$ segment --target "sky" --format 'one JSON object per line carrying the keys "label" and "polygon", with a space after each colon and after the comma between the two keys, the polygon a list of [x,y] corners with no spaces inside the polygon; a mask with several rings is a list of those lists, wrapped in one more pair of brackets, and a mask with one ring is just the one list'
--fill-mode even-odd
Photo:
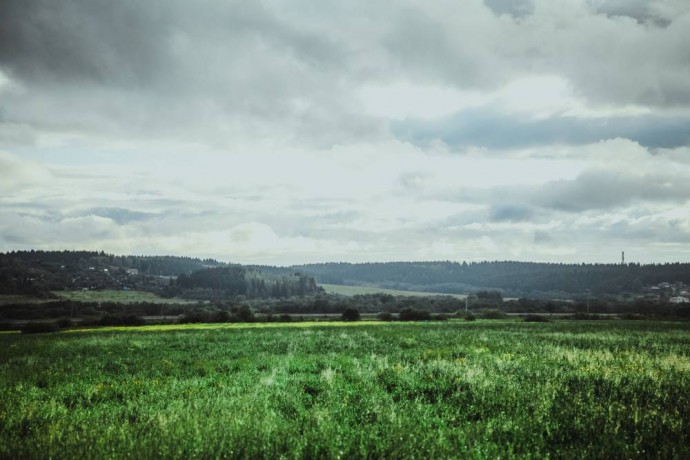
{"label": "sky", "polygon": [[388,0],[384,1],[226,0],[1,0],[0,5],[0,251],[28,249],[87,249],[119,254],[207,256],[230,262],[284,265],[327,261],[504,260],[583,263],[616,263],[624,250],[627,262],[690,262],[690,3],[686,0]]}

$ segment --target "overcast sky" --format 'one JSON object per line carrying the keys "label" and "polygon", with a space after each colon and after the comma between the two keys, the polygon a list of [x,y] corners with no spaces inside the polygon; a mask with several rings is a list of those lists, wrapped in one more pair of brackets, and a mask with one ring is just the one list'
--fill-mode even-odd
{"label": "overcast sky", "polygon": [[168,254],[210,257],[241,263],[290,264],[322,261],[491,260],[617,262],[623,250],[630,262],[690,261],[690,3],[686,0],[388,0],[384,1],[72,0],[1,0],[0,5],[0,249],[91,249],[123,254]]}

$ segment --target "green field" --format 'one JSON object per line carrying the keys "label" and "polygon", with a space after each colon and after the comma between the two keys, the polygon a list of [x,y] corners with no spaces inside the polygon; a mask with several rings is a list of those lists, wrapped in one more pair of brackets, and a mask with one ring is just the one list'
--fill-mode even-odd
{"label": "green field", "polygon": [[396,296],[401,296],[424,297],[442,295],[450,296],[461,299],[465,299],[466,295],[460,294],[450,294],[429,292],[417,291],[407,291],[403,290],[387,289],[369,286],[333,285],[335,284],[318,284],[328,293],[344,295],[349,296],[369,294],[388,294]]}
{"label": "green field", "polygon": [[122,290],[91,290],[87,291],[54,291],[53,293],[62,299],[85,302],[101,302],[124,303],[145,303],[143,302],[162,304],[173,304],[196,303],[196,301],[192,301],[176,298],[164,298],[150,292],[131,290],[126,291]]}
{"label": "green field", "polygon": [[690,458],[690,323],[608,321],[532,323],[512,321],[453,321],[440,323],[352,323],[269,325],[161,326],[145,328],[85,330],[42,335],[0,334],[0,458],[306,458],[495,458],[504,457],[561,458]]}

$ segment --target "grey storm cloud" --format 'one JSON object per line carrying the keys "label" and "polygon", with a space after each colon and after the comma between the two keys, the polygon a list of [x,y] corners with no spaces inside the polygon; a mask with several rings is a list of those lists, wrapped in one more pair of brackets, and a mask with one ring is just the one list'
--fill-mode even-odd
{"label": "grey storm cloud", "polygon": [[[555,212],[576,215],[589,212],[598,213],[627,208],[660,205],[686,206],[690,199],[690,184],[687,180],[687,172],[683,169],[674,171],[669,163],[652,166],[647,162],[636,168],[634,163],[625,166],[593,169],[588,169],[571,179],[555,180],[536,185],[501,186],[479,189],[462,187],[456,190],[450,190],[433,195],[434,199],[481,206],[485,211],[463,212],[445,221],[444,225],[453,227],[482,222],[497,223],[527,223],[546,222],[553,218]],[[633,210],[627,210],[629,218],[637,218]]]}
{"label": "grey storm cloud", "polygon": [[554,116],[542,119],[531,119],[518,115],[504,114],[495,109],[469,109],[448,117],[430,121],[409,119],[394,123],[393,130],[399,137],[416,143],[440,140],[454,147],[464,147],[477,146],[500,149],[528,147],[554,144],[581,145],[616,138],[627,138],[647,147],[671,148],[690,144],[690,117],[680,116],[661,116],[655,115],[597,118],[582,118],[570,116]]}
{"label": "grey storm cloud", "polygon": [[596,209],[608,209],[623,206],[642,201],[655,202],[674,202],[680,204],[690,201],[690,185],[685,174],[679,173],[659,171],[640,171],[635,174],[618,171],[586,171],[572,181],[555,181],[542,185],[539,191],[535,191],[532,202],[551,209],[573,212]]}
{"label": "grey storm cloud", "polygon": [[[650,22],[654,25],[668,25],[670,17],[674,10],[667,7],[668,3],[672,6],[674,2],[667,2],[651,0],[588,0],[588,6],[595,12],[607,15],[613,17],[629,17],[641,22]],[[505,14],[521,18],[533,13],[534,9],[534,0],[484,0],[485,4],[498,15]],[[681,5],[679,0],[676,4]]]}
{"label": "grey storm cloud", "polygon": [[246,133],[250,135],[325,144],[351,138],[367,139],[382,131],[383,125],[358,113],[348,98],[344,98],[338,63],[344,60],[345,49],[310,27],[286,21],[279,12],[262,2],[235,2],[207,1],[195,3],[181,1],[119,2],[77,0],[66,2],[8,0],[0,3],[0,67],[22,90],[3,94],[0,105],[7,137],[18,137],[15,126],[30,125],[53,129],[154,137],[184,136],[209,143]]}
{"label": "grey storm cloud", "polygon": [[531,0],[484,0],[485,5],[498,15],[507,14],[516,17],[523,17],[532,13],[533,9],[533,4]]}
{"label": "grey storm cloud", "polygon": [[[81,83],[88,82],[113,84],[125,87],[134,87],[177,82],[189,77],[230,78],[237,63],[242,64],[251,52],[262,47],[296,55],[304,62],[322,62],[325,56],[337,60],[338,49],[329,46],[328,38],[320,40],[283,22],[260,2],[235,2],[203,1],[197,4],[178,0],[141,2],[128,0],[116,2],[101,0],[76,0],[65,2],[45,0],[6,0],[0,7],[0,62],[23,79]],[[205,57],[209,59],[204,66],[184,68],[185,63],[202,64]]]}
{"label": "grey storm cloud", "polygon": [[[572,2],[556,7],[544,0],[511,2],[496,0],[459,2],[452,4],[401,0],[384,5],[362,2],[307,5],[298,2],[159,1],[51,0],[6,0],[0,3],[0,67],[22,90],[2,94],[0,135],[13,142],[30,141],[31,128],[108,133],[144,137],[183,137],[212,144],[241,136],[320,145],[378,139],[385,134],[385,122],[366,114],[353,95],[364,83],[383,84],[400,80],[492,91],[515,79],[532,74],[559,75],[570,83],[577,96],[594,103],[639,104],[657,107],[690,108],[690,47],[690,13],[674,0],[625,3],[611,0]],[[612,129],[598,126],[599,121],[548,120],[541,126],[488,113],[470,113],[469,128],[450,127],[479,140],[498,124],[506,136],[483,143],[527,143],[531,135],[576,142],[599,138],[616,130],[648,145],[671,146],[680,143],[678,130],[687,128],[688,119],[611,120]],[[624,19],[642,15],[666,18],[664,27]],[[412,126],[402,130],[413,137],[444,127]],[[654,139],[654,129],[660,129],[667,143]],[[495,115],[495,122],[481,118]]]}
{"label": "grey storm cloud", "polygon": [[684,1],[649,1],[641,11],[651,17],[658,17],[663,24],[641,22],[631,16],[636,10],[619,6],[612,2],[579,1],[559,2],[534,0],[531,10],[526,2],[493,1],[488,3],[491,8],[479,8],[476,2],[467,2],[465,9],[411,7],[394,17],[396,22],[383,42],[397,70],[420,80],[440,81],[466,88],[492,88],[518,77],[531,74],[560,75],[570,82],[579,96],[594,104],[638,104],[656,107],[688,107],[690,103],[690,87],[686,84],[690,70],[690,51],[686,45],[690,39],[690,4]]}
{"label": "grey storm cloud", "polygon": [[534,212],[530,207],[522,205],[496,204],[491,207],[489,215],[489,220],[493,222],[517,222],[528,221],[534,216]]}
{"label": "grey storm cloud", "polygon": [[535,231],[534,234],[533,238],[533,242],[536,244],[546,244],[551,243],[553,239],[549,233],[544,231]]}
{"label": "grey storm cloud", "polygon": [[639,21],[644,21],[652,19],[654,16],[650,6],[652,2],[648,0],[596,0],[591,2],[592,6],[598,11],[609,16],[625,16],[633,18]]}
{"label": "grey storm cloud", "polygon": [[156,77],[165,59],[166,9],[158,2],[110,2],[104,1],[82,2],[77,1],[59,2],[35,0],[6,0],[0,6],[0,62],[11,72],[23,80],[61,83],[66,82],[106,82],[124,85],[140,84]]}
{"label": "grey storm cloud", "polygon": [[669,1],[659,0],[590,0],[591,7],[596,11],[612,17],[620,16],[632,18],[641,23],[646,23],[653,26],[658,26],[665,27],[672,23],[678,16],[687,11],[688,6],[686,0],[673,0]]}

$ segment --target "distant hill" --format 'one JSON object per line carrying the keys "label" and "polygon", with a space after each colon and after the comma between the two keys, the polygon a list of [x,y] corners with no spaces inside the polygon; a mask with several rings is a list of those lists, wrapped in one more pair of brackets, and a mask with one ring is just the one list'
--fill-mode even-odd
{"label": "distant hill", "polygon": [[0,294],[23,294],[41,297],[50,296],[52,291],[73,290],[84,290],[133,289],[150,291],[165,295],[177,295],[192,299],[221,299],[238,296],[253,298],[300,296],[322,292],[312,277],[298,274],[286,269],[263,269],[219,262],[218,260],[170,256],[117,256],[102,252],[82,251],[16,251],[0,254]]}
{"label": "distant hill", "polygon": [[316,283],[375,287],[398,290],[453,294],[463,294],[486,290],[501,290],[506,297],[569,298],[580,296],[588,289],[595,294],[618,294],[624,292],[642,292],[644,288],[664,282],[690,284],[690,263],[648,264],[565,264],[504,261],[466,263],[448,262],[330,263],[299,265],[288,267],[254,266],[224,263],[216,260],[171,256],[119,256],[93,251],[14,251],[0,254],[0,294],[28,294],[38,296],[57,290],[102,289],[137,289],[172,295],[184,295],[190,298],[216,298],[223,295],[242,295],[249,298],[278,297],[284,298],[321,292]]}
{"label": "distant hill", "polygon": [[682,282],[690,285],[690,263],[642,264],[565,264],[500,261],[492,262],[460,263],[447,262],[401,262],[379,263],[330,263],[302,265],[289,267],[293,270],[314,276],[319,283],[350,285],[376,286],[391,289],[460,294],[485,289],[500,289],[508,297],[570,296],[583,293],[588,289],[594,293],[640,292],[644,287],[664,282]]}
{"label": "distant hill", "polygon": [[98,269],[111,267],[133,269],[137,269],[141,274],[173,276],[212,266],[222,266],[226,264],[213,259],[203,259],[175,256],[138,256],[134,255],[120,256],[94,251],[31,251],[13,251],[5,253],[0,253],[0,265],[5,266],[9,264],[49,268],[53,268],[63,265],[70,269],[85,269],[91,267]]}

